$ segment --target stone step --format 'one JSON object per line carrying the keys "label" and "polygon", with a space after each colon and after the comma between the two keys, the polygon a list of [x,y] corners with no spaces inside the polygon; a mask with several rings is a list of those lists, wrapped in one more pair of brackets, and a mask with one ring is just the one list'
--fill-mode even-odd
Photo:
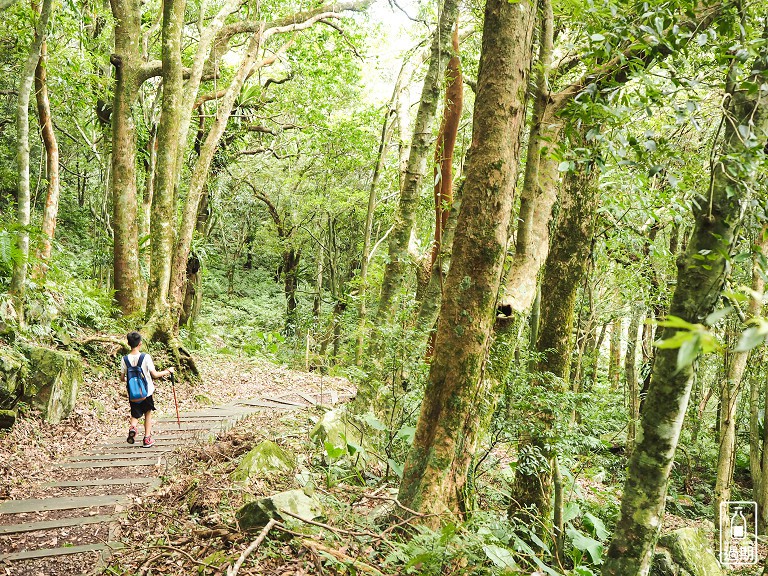
{"label": "stone step", "polygon": [[130,500],[130,497],[125,495],[102,495],[98,496],[79,496],[5,501],[0,503],[0,514],[11,514],[48,511],[53,510],[62,510],[93,507],[98,506],[109,506],[124,503]]}
{"label": "stone step", "polygon": [[74,554],[96,551],[111,550],[116,550],[125,547],[121,542],[112,542],[110,543],[101,543],[45,549],[41,549],[7,554],[0,554],[0,562],[5,561],[14,561]]}
{"label": "stone step", "polygon": [[145,458],[138,458],[115,460],[106,461],[94,460],[75,462],[65,462],[57,465],[59,468],[72,469],[104,468],[122,467],[143,466],[155,466],[159,465],[163,459],[162,452],[153,456],[149,456]]}
{"label": "stone step", "polygon": [[40,487],[46,488],[67,487],[111,486],[136,485],[146,484],[148,489],[152,489],[160,487],[163,482],[158,478],[147,478],[134,477],[130,478],[106,479],[98,479],[71,481],[57,481],[44,484]]}
{"label": "stone step", "polygon": [[94,516],[83,516],[71,518],[64,518],[46,521],[32,522],[10,525],[0,525],[0,535],[14,534],[33,531],[50,530],[67,527],[84,525],[88,524],[107,523],[117,519],[117,515],[98,515]]}

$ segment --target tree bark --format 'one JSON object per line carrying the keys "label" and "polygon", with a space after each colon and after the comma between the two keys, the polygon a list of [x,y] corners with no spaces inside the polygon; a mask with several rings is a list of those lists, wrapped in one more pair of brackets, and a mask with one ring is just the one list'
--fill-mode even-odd
{"label": "tree bark", "polygon": [[133,113],[143,79],[141,75],[141,6],[139,0],[111,0],[112,13],[115,19],[115,53],[109,58],[115,69],[115,84],[111,118],[112,124],[111,184],[113,209],[112,220],[114,236],[113,249],[113,273],[116,302],[124,315],[133,315],[143,312],[145,301],[140,273],[138,231],[136,216],[138,212],[136,161],[136,130]]}
{"label": "tree bark", "polygon": [[[759,418],[760,410],[760,399],[761,391],[764,397],[763,416],[763,422],[768,422],[768,387],[764,384],[764,370],[757,370],[750,379],[750,426],[749,430],[750,444],[750,471],[753,484],[753,498],[757,504],[758,514],[758,527],[761,534],[765,533],[768,526],[768,426],[763,425],[761,434]],[[755,364],[761,367],[765,365],[765,353],[762,349],[759,354],[759,361]]]}
{"label": "tree bark", "polygon": [[639,394],[637,372],[636,368],[637,364],[636,355],[637,350],[638,334],[640,323],[643,317],[643,309],[637,306],[632,313],[628,331],[628,336],[626,353],[625,358],[625,372],[627,385],[628,401],[628,419],[627,440],[626,445],[628,454],[631,454],[636,438],[636,428],[639,417]]}
{"label": "tree bark", "polygon": [[[454,242],[451,265],[445,283],[445,292],[438,326],[433,360],[412,447],[406,460],[399,496],[401,502],[419,512],[440,514],[445,512],[462,513],[469,464],[474,453],[483,407],[477,403],[486,396],[487,381],[483,373],[506,249],[519,154],[521,130],[525,120],[525,93],[532,56],[532,40],[536,17],[535,10],[527,3],[511,4],[503,0],[488,0],[486,6],[471,147]],[[429,516],[419,520],[434,526],[440,523],[439,517]]]}
{"label": "tree bark", "polygon": [[163,4],[162,45],[162,67],[163,85],[161,113],[157,133],[158,146],[157,169],[152,202],[151,261],[151,271],[147,307],[150,323],[144,328],[148,339],[154,336],[167,343],[174,339],[178,316],[172,317],[168,299],[176,226],[177,226],[175,204],[179,170],[180,148],[184,149],[185,143],[179,141],[183,110],[182,105],[184,98],[183,67],[181,57],[181,39],[184,22],[185,0],[166,0]]}
{"label": "tree bark", "polygon": [[36,69],[40,56],[41,47],[46,35],[48,22],[52,9],[52,0],[43,0],[39,18],[35,28],[35,36],[30,46],[25,64],[18,85],[18,98],[16,116],[17,142],[16,155],[18,173],[17,204],[17,223],[20,227],[17,236],[17,246],[20,256],[14,263],[10,289],[19,319],[23,324],[24,314],[24,302],[29,253],[29,230],[31,205],[30,180],[29,107],[30,97]]}
{"label": "tree bark", "polygon": [[[721,525],[720,508],[722,503],[730,500],[736,445],[736,422],[739,397],[743,378],[751,351],[732,351],[730,357],[726,376],[721,388],[720,433],[714,496],[715,523],[716,531]],[[765,287],[757,254],[753,257],[751,286],[753,295],[750,299],[745,315],[747,321],[759,315],[762,304],[762,296],[758,299],[754,295],[762,295]],[[768,228],[762,227],[757,245],[761,256],[768,254],[768,240],[766,236]]]}
{"label": "tree bark", "polygon": [[52,242],[54,237],[57,219],[60,189],[59,176],[59,146],[54,132],[48,92],[46,68],[47,62],[47,44],[44,40],[41,45],[40,56],[35,73],[35,82],[38,118],[46,154],[46,164],[47,192],[42,224],[42,245],[38,253],[38,260],[36,273],[37,277],[44,277],[47,270],[51,254]]}
{"label": "tree bark", "polygon": [[614,318],[611,324],[611,332],[609,354],[609,368],[608,373],[611,390],[615,391],[618,390],[620,379],[621,349],[620,350],[621,340],[621,318]]}
{"label": "tree bark", "polygon": [[[721,293],[727,270],[726,257],[733,248],[735,229],[739,224],[741,207],[756,176],[754,163],[758,156],[762,157],[768,131],[768,114],[761,102],[766,96],[761,88],[753,92],[733,85],[733,77],[729,77],[727,84],[727,104],[723,121],[724,135],[718,160],[713,165],[709,190],[700,195],[693,204],[695,227],[685,252],[678,260],[678,277],[670,308],[670,314],[692,323],[701,322],[713,309]],[[658,349],[654,363],[651,382],[642,412],[637,442],[630,461],[619,520],[602,571],[603,576],[629,576],[649,573],[654,545],[662,522],[668,478],[671,469],[691,390],[693,370],[691,364],[677,367],[678,349]],[[754,65],[750,80],[760,85],[766,55],[764,46],[763,52]],[[748,148],[739,130],[749,132],[757,142],[756,147]],[[678,332],[679,328],[666,327],[661,338],[667,341]],[[705,261],[700,260],[701,253],[709,255]]]}
{"label": "tree bark", "polygon": [[[393,229],[388,240],[389,260],[385,268],[375,325],[379,326],[389,321],[394,308],[397,292],[405,287],[410,259],[408,248],[415,223],[415,215],[419,200],[420,185],[427,169],[427,161],[440,92],[443,72],[452,53],[452,29],[458,13],[458,0],[444,0],[432,43],[431,56],[423,86],[419,107],[416,116],[410,150]],[[379,335],[375,331],[371,342],[373,355],[378,352]]]}
{"label": "tree bark", "polygon": [[[576,298],[586,270],[592,243],[598,198],[597,169],[591,159],[579,163],[574,171],[567,173],[561,195],[560,213],[553,235],[552,247],[547,258],[542,279],[540,322],[536,350],[540,358],[537,362],[534,374],[550,373],[554,378],[533,378],[530,386],[562,393],[568,389],[573,343],[572,336]],[[551,522],[552,461],[555,455],[552,435],[558,408],[550,405],[539,405],[531,417],[532,423],[528,438],[521,438],[519,453],[543,456],[548,464],[542,470],[540,466],[518,466],[512,490],[512,499],[509,511],[510,516],[527,520],[532,512],[538,519],[532,526],[539,527],[539,536],[544,535],[544,530]]]}

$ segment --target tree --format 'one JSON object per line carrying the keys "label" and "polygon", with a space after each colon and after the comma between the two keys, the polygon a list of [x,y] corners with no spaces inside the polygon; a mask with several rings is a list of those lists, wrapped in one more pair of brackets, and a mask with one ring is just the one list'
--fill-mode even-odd
{"label": "tree", "polygon": [[629,463],[629,473],[624,489],[620,517],[610,545],[602,572],[605,576],[643,574],[649,571],[653,549],[663,514],[667,484],[690,394],[693,374],[692,362],[702,345],[700,333],[691,330],[691,326],[703,322],[712,311],[720,296],[727,273],[728,257],[734,245],[736,228],[741,220],[741,203],[747,199],[749,188],[756,177],[756,168],[764,156],[763,148],[768,138],[768,111],[762,104],[764,89],[750,90],[749,85],[761,86],[765,82],[768,51],[764,43],[746,79],[740,80],[737,75],[740,68],[734,60],[726,81],[726,97],[722,122],[723,134],[718,161],[713,164],[709,189],[699,192],[694,208],[695,226],[686,250],[678,261],[678,277],[669,312],[670,316],[662,334],[663,342],[677,342],[679,347],[663,347],[657,351],[649,389],[642,412],[637,442]]}
{"label": "tree", "polygon": [[[502,0],[488,0],[486,4],[482,47],[473,124],[473,137],[454,241],[451,263],[445,284],[445,294],[437,330],[433,360],[412,447],[406,461],[399,493],[399,500],[416,511],[428,513],[463,512],[463,491],[482,416],[476,400],[484,398],[487,383],[483,373],[507,241],[519,155],[520,137],[525,115],[525,96],[536,16],[536,9],[528,3],[511,4]],[[423,520],[437,525],[439,518],[429,517]]]}
{"label": "tree", "polygon": [[19,79],[16,121],[18,143],[16,153],[18,174],[17,205],[17,222],[19,226],[17,237],[19,256],[14,263],[10,292],[14,298],[19,319],[23,321],[24,315],[24,300],[27,276],[29,252],[29,232],[31,204],[29,159],[30,150],[29,137],[29,101],[42,46],[47,32],[47,27],[52,8],[52,0],[43,0],[38,20],[36,24],[34,38],[30,46],[22,74]]}

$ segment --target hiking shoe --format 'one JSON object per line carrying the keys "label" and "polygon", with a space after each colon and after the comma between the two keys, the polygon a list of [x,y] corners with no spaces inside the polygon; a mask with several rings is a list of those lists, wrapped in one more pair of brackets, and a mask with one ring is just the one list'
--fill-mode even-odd
{"label": "hiking shoe", "polygon": [[154,439],[150,436],[145,436],[143,440],[143,447],[146,448],[153,446],[155,443]]}
{"label": "hiking shoe", "polygon": [[134,444],[137,431],[135,427],[131,426],[129,429],[129,431],[127,439],[127,443],[132,444]]}

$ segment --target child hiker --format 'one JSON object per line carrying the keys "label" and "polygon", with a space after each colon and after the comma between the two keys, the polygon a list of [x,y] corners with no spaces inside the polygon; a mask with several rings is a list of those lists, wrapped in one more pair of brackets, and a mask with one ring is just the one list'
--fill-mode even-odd
{"label": "child hiker", "polygon": [[121,360],[121,376],[125,378],[129,396],[130,406],[130,426],[127,441],[130,445],[134,443],[137,431],[138,419],[144,416],[144,430],[143,447],[150,447],[155,444],[151,434],[152,419],[151,413],[155,408],[153,399],[154,387],[153,379],[166,377],[174,372],[173,366],[163,371],[156,371],[151,355],[141,352],[142,336],[136,331],[127,334],[127,341],[132,351]]}

